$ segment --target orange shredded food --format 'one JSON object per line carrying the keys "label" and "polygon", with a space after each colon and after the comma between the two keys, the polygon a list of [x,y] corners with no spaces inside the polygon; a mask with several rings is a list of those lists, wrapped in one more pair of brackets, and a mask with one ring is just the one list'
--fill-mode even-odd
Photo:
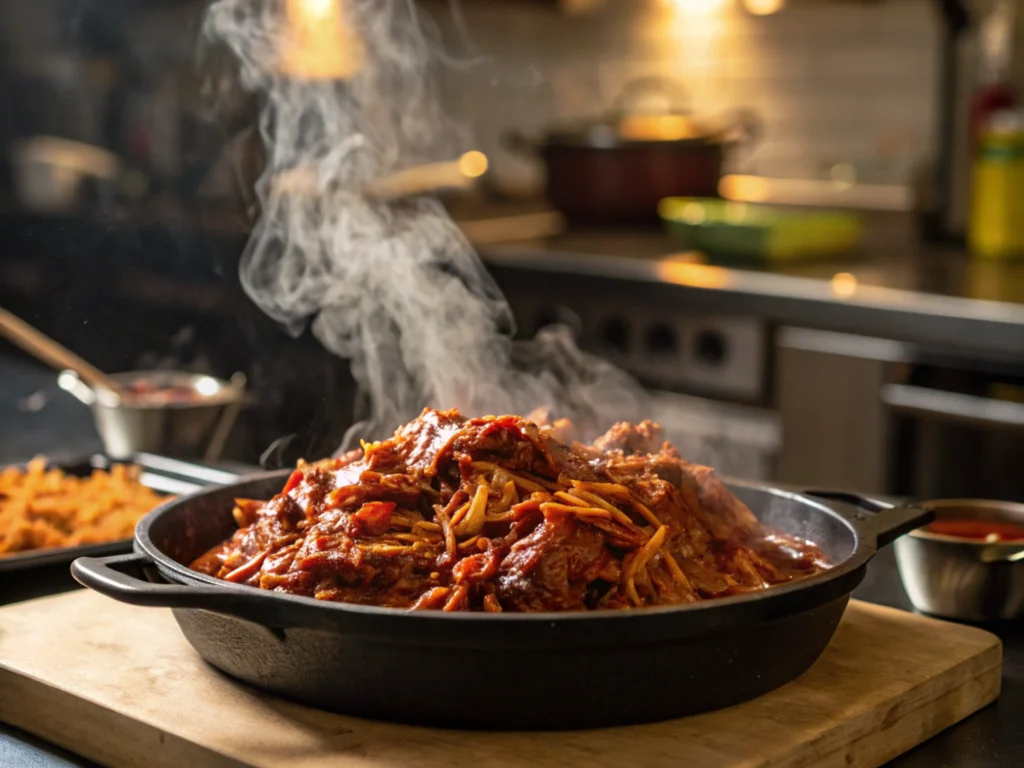
{"label": "orange shredded food", "polygon": [[107,542],[130,538],[139,519],[167,498],[141,484],[139,467],[115,464],[110,471],[94,470],[88,478],[69,475],[58,469],[48,469],[44,459],[36,458],[24,468],[10,467],[0,470],[0,556],[38,549],[65,547]]}

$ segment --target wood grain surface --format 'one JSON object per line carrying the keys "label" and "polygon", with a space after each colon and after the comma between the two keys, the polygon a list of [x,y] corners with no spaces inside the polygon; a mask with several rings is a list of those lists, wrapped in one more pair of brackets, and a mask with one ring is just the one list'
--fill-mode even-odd
{"label": "wood grain surface", "polygon": [[223,677],[202,662],[181,634],[169,610],[130,607],[85,590],[0,608],[0,718],[107,766],[248,766],[376,768],[414,766],[669,766],[743,768],[793,767],[864,768],[878,766],[994,700],[1000,691],[1001,641],[981,630],[864,603],[852,602],[833,641],[817,664],[798,680],[754,701],[714,713],[649,725],[558,733],[492,733],[445,731],[368,721],[317,711],[261,694]]}

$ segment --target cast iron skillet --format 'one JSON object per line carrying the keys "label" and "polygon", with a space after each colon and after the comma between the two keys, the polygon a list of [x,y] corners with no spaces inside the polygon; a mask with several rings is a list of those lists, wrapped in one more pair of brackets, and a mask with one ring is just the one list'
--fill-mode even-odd
{"label": "cast iron skillet", "polygon": [[321,601],[231,584],[192,571],[184,564],[237,529],[231,514],[234,497],[269,498],[283,487],[289,471],[258,475],[171,501],[150,513],[137,527],[133,555],[76,559],[71,572],[81,583],[115,599],[137,605],[170,607],[186,638],[210,665],[243,682],[294,701],[352,715],[426,725],[481,729],[569,729],[654,721],[716,709],[754,698],[796,678],[813,664],[831,639],[849,599],[877,548],[932,518],[930,509],[897,507],[847,494],[821,493],[830,502],[750,482],[729,482],[730,487],[766,525],[815,541],[835,566],[820,575],[760,592],[689,605],[618,611],[529,614],[412,612]]}

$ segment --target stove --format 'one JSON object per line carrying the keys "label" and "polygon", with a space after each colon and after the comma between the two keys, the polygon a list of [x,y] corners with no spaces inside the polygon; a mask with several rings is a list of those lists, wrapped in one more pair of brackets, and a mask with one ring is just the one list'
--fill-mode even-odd
{"label": "stove", "polygon": [[[352,383],[345,362],[332,356],[309,334],[291,339],[249,301],[237,281],[237,257],[244,245],[245,233],[222,236],[159,227],[101,226],[84,219],[45,220],[37,218],[6,219],[5,233],[11,246],[0,261],[0,303],[101,367],[116,371],[168,364],[226,377],[237,371],[244,372],[261,401],[242,418],[225,457],[254,463],[275,439],[290,436],[273,455],[276,466],[333,451],[351,422]],[[578,275],[538,275],[501,267],[500,259],[487,263],[515,312],[521,334],[531,334],[555,321],[572,327],[581,346],[620,365],[650,389],[652,417],[662,422],[686,457],[718,466],[726,473],[768,480],[780,430],[768,406],[769,329],[753,318],[690,312],[687,307],[646,300],[608,280],[600,291],[580,288]],[[566,231],[539,236],[525,227],[515,247],[535,249],[541,255],[568,251],[653,259],[671,255],[673,246],[658,230],[598,232]],[[486,261],[488,250],[506,245],[478,245]]]}
{"label": "stove", "polygon": [[[599,291],[583,288],[572,275],[522,276],[502,267],[501,252],[510,246],[536,261],[566,253],[659,260],[688,258],[657,228],[601,230],[566,229],[556,215],[534,212],[459,222],[493,271],[516,317],[521,337],[531,337],[547,325],[560,324],[570,328],[581,348],[605,358],[630,373],[648,389],[650,416],[661,423],[670,439],[688,459],[713,465],[726,474],[766,480],[773,478],[775,458],[781,443],[781,428],[770,402],[771,327],[755,317],[693,311],[677,303],[652,298],[610,283]],[[519,234],[515,242],[494,242],[514,231]]]}

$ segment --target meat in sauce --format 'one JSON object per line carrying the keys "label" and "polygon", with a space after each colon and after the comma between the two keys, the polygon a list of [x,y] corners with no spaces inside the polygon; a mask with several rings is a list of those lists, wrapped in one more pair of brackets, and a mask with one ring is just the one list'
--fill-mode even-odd
{"label": "meat in sauce", "polygon": [[392,437],[341,457],[300,465],[271,501],[237,500],[234,516],[240,528],[231,538],[194,560],[192,569],[230,581],[319,599],[390,607],[455,611],[559,611],[624,608],[686,603],[756,590],[814,574],[828,566],[814,544],[765,529],[709,468],[684,461],[654,423],[619,424],[591,445],[564,442],[572,427],[563,420],[550,425],[512,416],[465,419],[456,411],[428,410]]}

